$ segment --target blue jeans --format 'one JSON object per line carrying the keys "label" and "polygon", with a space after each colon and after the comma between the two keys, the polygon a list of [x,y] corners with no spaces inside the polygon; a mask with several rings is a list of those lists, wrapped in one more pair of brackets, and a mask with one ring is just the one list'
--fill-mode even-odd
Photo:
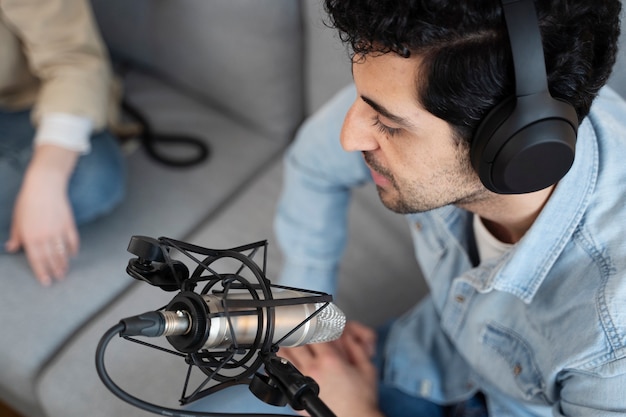
{"label": "blue jeans", "polygon": [[[109,212],[122,201],[125,191],[126,172],[124,159],[117,141],[108,131],[93,135],[91,139],[91,152],[80,157],[69,183],[69,198],[77,225],[81,225],[93,220]],[[22,111],[14,112],[0,111],[0,253],[4,251],[4,243],[8,240],[14,204],[27,167],[32,157],[33,143],[35,131],[30,118],[30,111]]]}
{"label": "blue jeans", "polygon": [[[450,406],[441,406],[424,399],[407,394],[379,380],[379,406],[383,414],[387,417],[488,417],[484,398],[480,393],[464,402]],[[230,387],[199,400],[186,406],[184,410],[200,412],[290,414],[297,414],[289,407],[277,407],[266,404],[254,396],[246,385]],[[374,361],[381,376],[384,363],[384,346],[389,326],[383,326],[378,332],[378,344]]]}

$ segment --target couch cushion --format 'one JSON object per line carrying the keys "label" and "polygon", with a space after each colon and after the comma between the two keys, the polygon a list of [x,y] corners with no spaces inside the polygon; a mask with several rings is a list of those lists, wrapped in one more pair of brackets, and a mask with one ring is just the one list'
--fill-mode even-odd
{"label": "couch cushion", "polygon": [[79,328],[127,289],[131,281],[124,271],[130,255],[125,251],[132,235],[168,236],[181,239],[225,205],[281,151],[287,142],[265,135],[243,123],[192,99],[150,77],[135,73],[127,79],[127,88],[132,101],[147,112],[157,130],[187,133],[208,140],[213,153],[209,161],[193,168],[174,169],[163,166],[148,158],[140,148],[128,158],[129,183],[126,201],[110,215],[81,229],[82,246],[80,256],[72,263],[70,272],[65,281],[43,289],[33,278],[23,255],[0,255],[4,290],[0,294],[4,322],[0,355],[0,396],[26,415],[42,415],[33,402],[35,380],[46,364]]}
{"label": "couch cushion", "polygon": [[305,34],[305,66],[306,70],[304,74],[305,78],[306,113],[310,114],[318,108],[343,87],[352,82],[351,63],[347,47],[341,42],[337,31],[328,26],[328,16],[323,7],[323,0],[307,0],[302,2]]}
{"label": "couch cushion", "polygon": [[150,71],[180,87],[201,101],[208,102],[269,135],[282,137],[285,132],[292,133],[301,119],[292,117],[294,113],[301,116],[303,111],[302,80],[302,35],[300,2],[289,0],[214,0],[208,1],[188,0],[166,1],[140,0],[92,0],[96,16],[113,56]]}

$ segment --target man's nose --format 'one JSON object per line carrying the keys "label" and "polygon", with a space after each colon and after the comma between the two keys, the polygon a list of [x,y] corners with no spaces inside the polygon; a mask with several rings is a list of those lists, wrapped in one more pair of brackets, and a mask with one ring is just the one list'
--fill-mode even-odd
{"label": "man's nose", "polygon": [[378,143],[374,134],[373,123],[371,119],[371,108],[368,113],[365,108],[366,104],[357,99],[350,108],[344,120],[340,136],[341,144],[344,150],[349,151],[371,151],[378,148]]}

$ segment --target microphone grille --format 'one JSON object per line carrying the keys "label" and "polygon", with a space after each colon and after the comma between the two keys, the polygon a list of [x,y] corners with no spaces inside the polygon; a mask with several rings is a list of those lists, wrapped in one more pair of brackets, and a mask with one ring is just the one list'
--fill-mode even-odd
{"label": "microphone grille", "polygon": [[[311,338],[307,343],[319,343],[332,341],[338,339],[342,333],[346,323],[346,319],[345,315],[337,306],[331,303],[324,307],[316,317],[317,321],[315,328],[315,331]],[[325,304],[321,303],[316,303],[316,309],[320,308]]]}

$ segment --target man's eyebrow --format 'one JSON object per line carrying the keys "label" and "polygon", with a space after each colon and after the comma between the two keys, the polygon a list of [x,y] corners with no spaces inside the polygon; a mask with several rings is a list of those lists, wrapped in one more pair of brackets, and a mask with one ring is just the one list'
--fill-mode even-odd
{"label": "man's eyebrow", "polygon": [[414,126],[411,122],[405,118],[394,114],[380,104],[369,98],[365,96],[361,95],[361,99],[381,115],[397,124],[408,128]]}

